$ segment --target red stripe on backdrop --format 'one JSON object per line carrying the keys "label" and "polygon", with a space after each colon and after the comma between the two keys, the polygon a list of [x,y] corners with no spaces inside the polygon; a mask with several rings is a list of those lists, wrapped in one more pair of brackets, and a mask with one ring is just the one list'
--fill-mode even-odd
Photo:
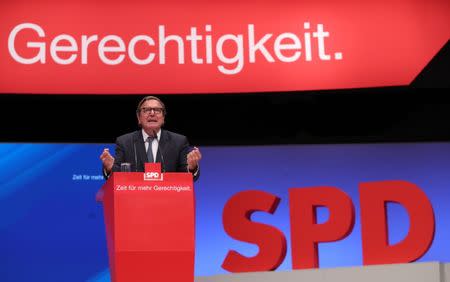
{"label": "red stripe on backdrop", "polygon": [[0,30],[0,93],[89,94],[198,93],[229,93],[334,89],[401,85],[410,83],[449,39],[450,2],[446,0],[424,1],[415,0],[369,1],[246,1],[227,1],[222,4],[204,0],[190,1],[64,1],[24,1],[1,1],[0,8],[2,23]]}

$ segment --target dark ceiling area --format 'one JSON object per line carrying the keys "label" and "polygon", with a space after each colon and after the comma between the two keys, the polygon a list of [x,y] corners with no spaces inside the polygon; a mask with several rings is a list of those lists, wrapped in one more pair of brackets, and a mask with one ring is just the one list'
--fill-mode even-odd
{"label": "dark ceiling area", "polygon": [[[385,88],[289,93],[274,93],[195,95],[160,95],[167,107],[167,112],[165,128],[187,135],[193,144],[204,145],[245,145],[278,144],[339,143],[381,142],[450,141],[450,100],[444,97],[450,94],[434,89],[415,89],[408,87]],[[138,128],[135,113],[136,105],[143,95],[107,96],[85,95],[2,95],[2,127],[0,139],[3,142],[39,142],[112,143],[117,136]]]}

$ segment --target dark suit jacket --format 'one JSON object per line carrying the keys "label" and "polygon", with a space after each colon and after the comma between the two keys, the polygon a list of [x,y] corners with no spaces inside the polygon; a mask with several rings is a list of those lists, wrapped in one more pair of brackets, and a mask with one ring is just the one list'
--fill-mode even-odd
{"label": "dark suit jacket", "polygon": [[[161,168],[163,172],[187,172],[187,155],[190,150],[189,142],[185,136],[169,131],[161,129],[161,133],[156,161],[161,163]],[[120,164],[126,162],[131,164],[131,171],[144,172],[144,163],[148,162],[145,147],[145,143],[143,139],[142,130],[139,130],[120,136],[116,140],[115,159],[112,171],[120,171]],[[199,170],[194,177],[194,181],[198,179],[200,172]]]}

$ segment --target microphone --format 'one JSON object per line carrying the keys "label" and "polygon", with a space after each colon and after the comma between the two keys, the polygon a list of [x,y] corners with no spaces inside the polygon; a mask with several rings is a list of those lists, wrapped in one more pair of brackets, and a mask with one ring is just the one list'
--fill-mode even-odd
{"label": "microphone", "polygon": [[134,138],[133,143],[134,150],[135,166],[135,172],[137,172],[137,164],[138,166],[137,162],[137,158],[136,145],[136,141]]}
{"label": "microphone", "polygon": [[161,146],[160,145],[157,134],[157,133],[154,129],[153,134],[154,138],[157,140],[158,148],[159,153],[160,151],[161,161],[161,169],[163,173],[165,172],[164,159]]}

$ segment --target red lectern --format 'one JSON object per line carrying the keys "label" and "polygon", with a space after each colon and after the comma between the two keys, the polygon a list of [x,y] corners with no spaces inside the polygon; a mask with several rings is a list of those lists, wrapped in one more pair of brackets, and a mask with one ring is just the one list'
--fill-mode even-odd
{"label": "red lectern", "polygon": [[103,202],[111,278],[113,282],[146,282],[150,281],[159,282],[194,282],[195,221],[193,183],[193,176],[189,173],[161,173],[159,163],[146,164],[145,172],[114,172],[97,194],[97,201]]}

